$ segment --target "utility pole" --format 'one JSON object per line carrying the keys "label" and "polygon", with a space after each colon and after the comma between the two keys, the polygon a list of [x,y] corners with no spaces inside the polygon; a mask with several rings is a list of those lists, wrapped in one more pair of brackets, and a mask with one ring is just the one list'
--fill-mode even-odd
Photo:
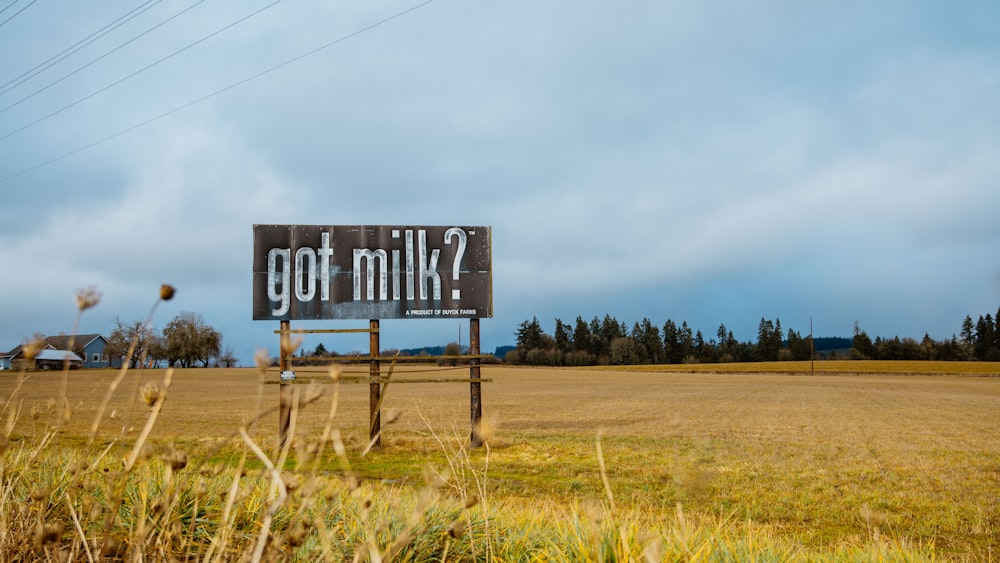
{"label": "utility pole", "polygon": [[810,340],[811,354],[810,358],[811,366],[811,375],[815,375],[814,367],[815,353],[815,347],[813,335],[813,320],[811,315],[810,320]]}

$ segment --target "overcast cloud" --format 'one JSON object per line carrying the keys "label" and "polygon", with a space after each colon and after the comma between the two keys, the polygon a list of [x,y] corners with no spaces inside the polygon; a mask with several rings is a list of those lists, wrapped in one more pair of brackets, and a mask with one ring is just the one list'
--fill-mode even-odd
{"label": "overcast cloud", "polygon": [[[160,328],[181,311],[199,312],[246,365],[259,346],[276,352],[275,323],[251,321],[252,224],[493,225],[494,318],[482,322],[484,350],[513,342],[517,324],[536,315],[550,333],[555,321],[611,314],[623,322],[685,320],[708,337],[724,322],[741,341],[754,339],[761,316],[806,333],[812,316],[817,335],[849,336],[856,320],[870,335],[951,338],[965,316],[995,312],[1000,304],[1000,34],[1000,3],[983,2],[485,2],[456,0],[345,2],[257,1],[48,3],[20,1],[0,14],[0,221],[0,349],[10,349],[35,332],[54,334],[71,330],[77,289],[95,285],[104,300],[84,316],[81,332],[110,333],[113,319],[138,320],[149,310],[162,282],[177,286],[177,297],[156,311]],[[386,321],[382,337],[385,347],[440,345],[456,339],[460,321]],[[46,68],[46,61],[140,5],[145,12]],[[366,348],[366,341],[324,338],[326,348],[344,351]],[[179,53],[171,54],[263,8],[253,16]],[[186,12],[130,43],[125,42],[188,8]]]}

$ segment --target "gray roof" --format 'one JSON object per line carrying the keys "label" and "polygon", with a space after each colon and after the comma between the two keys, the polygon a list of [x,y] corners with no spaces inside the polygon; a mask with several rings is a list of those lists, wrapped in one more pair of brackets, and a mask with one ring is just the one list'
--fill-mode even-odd
{"label": "gray roof", "polygon": [[[74,343],[74,348],[79,349],[85,348],[96,340],[101,339],[107,342],[107,338],[100,334],[83,334],[73,337]],[[71,337],[67,335],[52,336],[45,337],[44,344],[47,348],[64,349],[69,348],[69,341]],[[24,345],[19,345],[6,353],[0,353],[0,358],[15,358],[22,352]]]}
{"label": "gray roof", "polygon": [[58,349],[68,349],[71,338],[73,341],[73,348],[77,349],[84,348],[95,340],[100,338],[106,340],[101,334],[81,334],[75,336],[65,335],[49,336],[45,338],[45,345]]}
{"label": "gray roof", "polygon": [[38,352],[35,357],[36,360],[63,361],[68,360],[82,362],[84,360],[74,353],[69,351],[61,350],[43,349]]}

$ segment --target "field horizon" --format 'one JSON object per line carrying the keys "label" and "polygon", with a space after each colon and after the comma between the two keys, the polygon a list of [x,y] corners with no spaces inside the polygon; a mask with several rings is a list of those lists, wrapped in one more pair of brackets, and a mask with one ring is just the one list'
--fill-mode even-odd
{"label": "field horizon", "polygon": [[[782,361],[787,372],[760,363],[752,373],[725,366],[644,366],[577,368],[483,366],[483,411],[489,447],[469,451],[469,387],[460,383],[409,383],[405,381],[468,377],[468,368],[450,369],[397,365],[383,394],[383,447],[367,452],[368,398],[367,365],[345,371],[336,384],[322,368],[298,368],[298,392],[316,399],[296,412],[292,455],[322,433],[335,407],[334,424],[354,472],[366,481],[403,489],[420,489],[428,466],[449,468],[457,451],[467,451],[467,463],[480,468],[484,491],[496,506],[539,513],[610,503],[651,530],[676,521],[742,523],[804,555],[835,555],[846,547],[871,546],[887,539],[913,549],[914,559],[988,560],[1000,547],[1000,444],[996,437],[1000,416],[1000,364],[951,363],[951,374],[935,363],[886,365],[848,363],[867,372],[817,371]],[[264,412],[248,433],[267,448],[277,444],[277,373],[235,368],[174,370],[161,413],[147,441],[157,453],[181,449],[201,463],[230,462],[243,448],[239,429]],[[11,448],[50,436],[51,444],[82,447],[116,370],[83,370],[68,373],[38,372],[0,377],[0,394],[6,402],[15,397],[19,419],[10,432]],[[126,443],[140,432],[149,410],[141,391],[164,380],[164,369],[131,371],[108,404],[96,437],[98,445]],[[63,384],[69,412],[53,436],[50,421]],[[320,465],[337,474],[342,463],[331,453]],[[822,370],[843,369],[826,361]]]}

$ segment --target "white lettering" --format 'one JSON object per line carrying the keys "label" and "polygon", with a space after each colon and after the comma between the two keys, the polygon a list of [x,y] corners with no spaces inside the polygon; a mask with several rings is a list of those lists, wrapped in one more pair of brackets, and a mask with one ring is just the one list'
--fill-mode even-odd
{"label": "white lettering", "polygon": [[330,247],[330,232],[323,232],[321,235],[321,246],[318,251],[320,272],[321,298],[322,301],[328,301],[330,297],[330,282],[331,260],[334,251]]}
{"label": "white lettering", "polygon": [[[280,306],[272,311],[272,315],[279,316],[284,315],[288,312],[290,303],[290,276],[291,272],[290,257],[290,249],[284,249],[274,248],[269,251],[268,256],[268,298],[273,302],[280,302]],[[277,277],[277,263],[279,256],[282,260],[282,265],[280,282],[281,292],[278,293],[277,288],[279,281]]]}
{"label": "white lettering", "polygon": [[[398,301],[400,297],[400,252],[397,248],[391,251],[392,259],[392,299]],[[400,235],[399,229],[394,229],[392,232],[392,238],[398,239]]]}
{"label": "white lettering", "polygon": [[[295,254],[295,294],[297,299],[301,301],[311,301],[315,294],[316,286],[316,254],[311,248],[303,247],[297,250]],[[305,278],[306,285],[306,289],[303,291],[303,278]]]}
{"label": "white lettering", "polygon": [[[465,230],[455,227],[445,230],[444,239],[445,244],[452,244],[452,237],[458,237],[458,242],[455,256],[453,261],[452,278],[456,283],[459,279],[461,268],[461,261],[467,246],[467,236]],[[456,300],[460,299],[460,289],[452,289],[452,299]]]}
{"label": "white lettering", "polygon": [[[439,316],[460,316],[475,315],[475,310],[457,308],[457,301],[460,297],[459,283],[464,272],[462,263],[468,242],[468,233],[459,227],[445,229],[443,242],[436,234],[433,238],[443,243],[443,248],[434,248],[434,241],[428,241],[428,229],[392,229],[388,248],[355,248],[350,250],[335,250],[339,243],[332,229],[319,232],[318,244],[269,249],[267,255],[267,296],[271,303],[271,316],[288,316],[294,298],[297,304],[310,303],[318,298],[325,303],[333,300],[350,299],[354,301],[408,301],[412,304],[419,300],[424,305],[442,305],[442,275],[439,270],[443,252],[451,266],[451,296],[454,309],[407,309],[406,315]],[[338,288],[335,284],[347,283],[348,274],[354,287]],[[352,259],[351,267],[343,263]]]}
{"label": "white lettering", "polygon": [[407,300],[414,300],[414,251],[413,230],[406,230],[405,235],[406,270],[406,292]]}
{"label": "white lettering", "polygon": [[426,231],[422,229],[418,231],[418,244],[420,256],[418,265],[419,269],[420,289],[420,299],[425,301],[428,297],[428,280],[433,281],[433,299],[437,301],[441,300],[441,284],[440,275],[436,272],[438,258],[440,253],[440,249],[433,249],[429,259],[427,255],[427,242]]}
{"label": "white lettering", "polygon": [[375,279],[376,259],[379,265],[379,299],[383,301],[387,300],[387,254],[385,250],[381,249],[372,250],[368,249],[354,249],[353,278],[354,285],[353,298],[356,302],[361,300],[361,268],[363,260],[367,260],[367,300],[375,300]]}

